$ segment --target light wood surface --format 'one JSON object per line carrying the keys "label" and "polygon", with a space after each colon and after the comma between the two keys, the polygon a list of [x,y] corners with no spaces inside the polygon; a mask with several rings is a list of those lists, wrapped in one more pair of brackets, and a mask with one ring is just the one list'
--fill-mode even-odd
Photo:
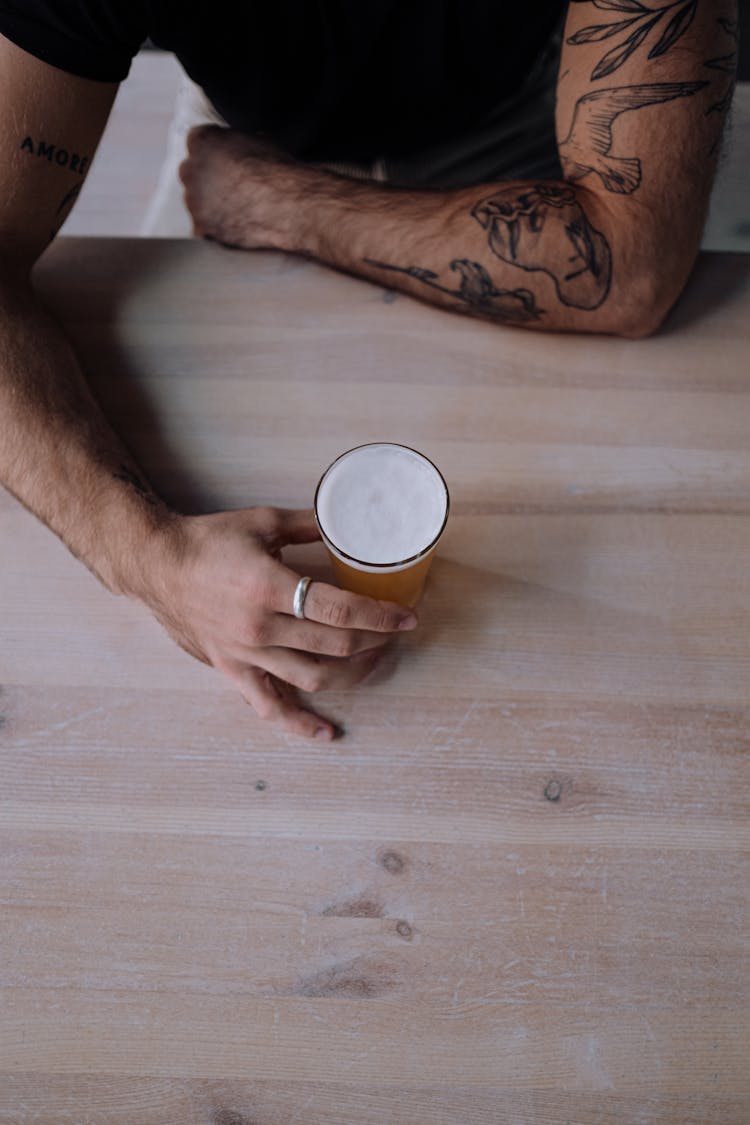
{"label": "light wood surface", "polygon": [[[235,253],[197,242],[59,240],[38,268],[38,286],[68,326],[98,394],[160,491],[190,511],[264,503],[306,505],[321,471],[343,448],[377,438],[412,444],[437,461],[452,488],[452,519],[421,610],[422,622],[372,683],[324,702],[348,734],[330,747],[298,742],[259,723],[227,684],[180,652],[141,608],[111,596],[15,501],[0,496],[0,888],[0,1122],[17,1125],[613,1125],[745,1125],[750,1120],[747,759],[750,710],[750,257],[707,254],[664,333],[640,342],[524,333],[465,320],[288,256]],[[322,575],[326,563],[318,546],[289,553],[302,571]]]}

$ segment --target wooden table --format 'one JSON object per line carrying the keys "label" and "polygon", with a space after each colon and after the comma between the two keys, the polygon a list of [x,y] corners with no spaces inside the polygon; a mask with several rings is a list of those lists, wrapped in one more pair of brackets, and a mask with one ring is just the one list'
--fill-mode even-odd
{"label": "wooden table", "polygon": [[[422,626],[374,683],[325,701],[348,735],[330,746],[302,743],[261,724],[225,681],[181,653],[140,607],[107,594],[44,528],[4,493],[0,501],[0,781],[2,856],[0,1047],[0,1122],[117,1125],[543,1125],[743,1123],[750,1121],[747,816],[750,661],[750,257],[706,256],[663,334],[640,342],[511,331],[459,318],[289,256],[230,252],[205,243],[61,239],[38,269],[38,285],[68,325],[97,391],[158,488],[191,511],[256,504],[307,505],[320,472],[341,449],[377,438],[414,444],[439,463],[452,489],[453,515],[422,611]],[[289,556],[304,571],[320,573],[326,564],[317,545]]]}

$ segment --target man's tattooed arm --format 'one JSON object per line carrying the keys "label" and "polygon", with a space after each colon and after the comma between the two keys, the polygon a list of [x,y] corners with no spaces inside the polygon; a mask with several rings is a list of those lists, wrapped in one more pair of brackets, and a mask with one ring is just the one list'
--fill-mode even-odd
{"label": "man's tattooed arm", "polygon": [[[450,309],[528,328],[644,335],[656,330],[681,290],[697,252],[711,179],[710,148],[716,137],[715,113],[706,113],[715,97],[708,61],[722,59],[721,28],[711,0],[571,0],[557,86],[556,127],[563,179],[544,182],[489,182],[453,191],[418,191],[354,181],[282,158],[240,134],[208,128],[194,132],[184,176],[191,212],[204,235],[244,248],[270,247],[304,254]],[[732,19],[731,0],[718,0],[728,6],[721,19]],[[591,10],[607,13],[593,24]],[[227,216],[226,195],[234,201]]]}
{"label": "man's tattooed arm", "polygon": [[[594,82],[611,75],[632,60],[639,60],[645,73],[651,60],[658,60],[667,55],[683,38],[692,26],[701,3],[703,19],[710,18],[712,7],[710,0],[678,0],[650,6],[642,0],[571,0],[571,4],[588,5],[606,12],[601,22],[579,28],[567,37],[566,44],[571,47],[606,42],[608,47],[591,71],[590,80]],[[711,103],[704,113],[716,113],[723,117],[731,101],[737,62],[738,24],[735,0],[728,0],[725,14],[716,17],[716,24],[733,41],[733,48],[706,60],[704,65],[730,76],[718,100]],[[698,84],[687,82],[675,83],[681,90],[660,100],[683,96],[709,83],[704,81]],[[716,40],[716,28],[708,38]],[[621,91],[617,89],[606,92],[613,95]],[[579,99],[578,106],[590,98]],[[641,105],[653,104],[642,100]],[[624,108],[638,108],[638,104]],[[661,86],[666,91],[667,83]]]}
{"label": "man's tattooed arm", "polygon": [[[507,187],[477,201],[469,214],[486,233],[487,248],[492,255],[509,265],[530,273],[540,272],[552,279],[558,301],[569,307],[588,311],[598,308],[608,296],[611,276],[611,252],[605,236],[590,223],[572,188],[548,183],[539,183],[526,189]],[[395,270],[458,299],[471,311],[508,324],[526,325],[539,321],[545,310],[538,307],[534,293],[529,288],[500,289],[495,286],[487,269],[477,261],[454,259],[449,268],[461,277],[459,288],[453,288],[440,282],[435,271],[416,266],[402,267],[366,258],[367,264],[376,269]]]}
{"label": "man's tattooed arm", "polygon": [[[589,193],[563,183],[486,185],[449,193],[414,193],[331,179],[328,201],[318,219],[326,234],[307,249],[318,257],[403,290],[454,311],[472,314],[498,323],[521,327],[615,331],[620,329],[608,316],[591,317],[606,306],[612,279],[612,250],[599,219],[591,214]],[[330,232],[352,229],[354,235],[333,248]],[[343,246],[363,247],[360,259],[350,260]],[[326,197],[324,181],[314,186],[317,207]]]}
{"label": "man's tattooed arm", "polygon": [[[711,179],[711,150],[717,135],[705,118],[722,115],[732,91],[725,77],[734,70],[734,52],[721,44],[735,32],[731,6],[718,19],[708,0],[592,0],[573,0],[560,69],[557,121],[560,159],[566,182],[500,185],[465,195],[465,211],[455,213],[455,231],[464,237],[447,241],[444,259],[369,254],[364,265],[420,282],[423,297],[430,291],[453,295],[481,315],[490,316],[495,303],[502,306],[502,321],[531,327],[598,328],[611,316],[616,321],[635,302],[647,332],[660,322],[684,283],[697,250]],[[471,284],[455,286],[451,276],[463,261],[472,263]],[[484,257],[477,252],[468,219],[479,225],[486,238]],[[519,299],[518,271],[524,271],[525,303]],[[585,17],[588,8],[601,14],[599,22]],[[717,47],[710,57],[705,53],[708,41]]]}
{"label": "man's tattooed arm", "polygon": [[139,478],[129,455],[95,400],[65,334],[35,296],[31,273],[35,262],[72,207],[82,185],[116,91],[116,85],[79,79],[44,64],[0,35],[0,419],[0,483],[56,533],[78,557],[112,589],[140,594],[152,542],[173,526],[175,518]]}

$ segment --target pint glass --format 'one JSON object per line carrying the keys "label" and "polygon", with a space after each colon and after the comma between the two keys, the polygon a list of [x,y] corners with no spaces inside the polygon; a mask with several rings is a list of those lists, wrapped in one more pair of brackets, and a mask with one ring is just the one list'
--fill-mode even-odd
{"label": "pint glass", "polygon": [[408,447],[390,443],[374,443],[357,447],[344,453],[329,466],[317,486],[314,504],[316,520],[340,586],[351,591],[413,607],[421,596],[434,551],[446,525],[449,508],[449,495],[445,481],[435,465],[420,453]]}

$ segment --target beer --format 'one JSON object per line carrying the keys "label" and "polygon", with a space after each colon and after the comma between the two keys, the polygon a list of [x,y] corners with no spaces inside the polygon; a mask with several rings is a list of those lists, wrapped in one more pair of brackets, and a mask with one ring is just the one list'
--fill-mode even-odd
{"label": "beer", "polygon": [[428,459],[409,447],[387,443],[374,443],[355,448],[341,455],[325,472],[318,485],[315,496],[315,516],[340,586],[351,591],[409,606],[415,605],[422,593],[434,550],[446,524],[449,506],[448,490],[442,475]]}

